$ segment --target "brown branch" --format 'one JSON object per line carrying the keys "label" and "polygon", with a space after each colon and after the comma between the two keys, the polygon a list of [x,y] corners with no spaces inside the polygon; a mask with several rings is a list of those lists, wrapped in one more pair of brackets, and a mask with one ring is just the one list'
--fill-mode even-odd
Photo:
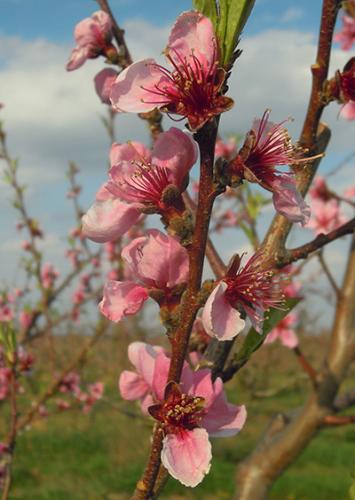
{"label": "brown branch", "polygon": [[[124,69],[131,65],[133,61],[126,43],[124,35],[125,31],[120,28],[114,16],[107,0],[96,0],[102,10],[106,12],[110,17],[112,21],[114,37],[120,50],[119,61],[118,63],[121,68]],[[162,114],[156,109],[150,112],[137,114],[140,118],[147,121],[148,125],[153,141],[157,139],[158,135],[163,132],[162,125]]]}
{"label": "brown branch", "polygon": [[355,423],[355,415],[342,416],[336,415],[328,415],[323,419],[323,424],[329,426],[340,426]]}
{"label": "brown branch", "polygon": [[17,421],[18,417],[17,404],[17,358],[16,351],[12,353],[13,358],[11,364],[10,399],[11,416],[10,425],[10,430],[9,435],[6,441],[7,443],[7,452],[6,475],[4,483],[3,491],[2,496],[2,500],[8,500],[10,492],[12,480],[12,466],[14,453],[16,444],[17,432]]}
{"label": "brown branch", "polygon": [[39,410],[42,405],[56,393],[63,379],[68,373],[72,371],[80,364],[84,361],[90,350],[99,339],[105,332],[109,323],[105,319],[101,319],[96,328],[95,332],[77,355],[72,360],[56,379],[53,381],[39,398],[35,404],[33,404],[26,414],[18,420],[16,428],[17,432],[25,427],[32,422],[33,418],[37,415]]}
{"label": "brown branch", "polygon": [[133,63],[129,50],[125,41],[124,34],[124,30],[120,28],[114,16],[107,0],[96,0],[102,10],[106,12],[110,17],[112,22],[113,30],[113,34],[118,46],[120,50],[120,64],[122,68],[126,68]]}
{"label": "brown branch", "polygon": [[[170,336],[172,351],[168,380],[179,383],[188,345],[192,326],[200,305],[198,294],[200,289],[211,213],[216,194],[213,181],[213,171],[214,149],[218,126],[218,119],[209,122],[195,134],[195,138],[199,145],[200,153],[200,187],[196,215],[195,227],[191,245],[187,248],[189,256],[189,280],[180,305],[181,317],[178,327]],[[133,500],[139,500],[152,498],[160,466],[160,456],[163,435],[159,426],[157,426],[153,436],[153,443],[149,460],[142,477],[138,484],[133,496]]]}
{"label": "brown branch", "polygon": [[341,292],[326,262],[322,253],[323,252],[318,252],[317,256],[322,269],[327,277],[329,282],[337,297],[340,297]]}
{"label": "brown branch", "polygon": [[355,217],[349,221],[336,229],[326,234],[320,234],[312,241],[298,247],[291,249],[286,249],[282,255],[277,260],[278,267],[283,267],[299,260],[307,258],[309,255],[335,240],[348,234],[353,234],[355,227]]}
{"label": "brown branch", "polygon": [[309,362],[304,355],[298,346],[297,346],[292,349],[294,353],[295,353],[300,364],[305,372],[309,377],[314,387],[317,385],[317,373],[316,371]]}
{"label": "brown branch", "polygon": [[238,467],[238,500],[257,500],[265,498],[268,489],[274,480],[288,467],[310,442],[318,431],[323,425],[326,417],[334,413],[335,409],[337,391],[355,354],[354,336],[355,332],[355,317],[354,313],[355,293],[355,236],[353,236],[348,262],[343,282],[341,298],[337,303],[336,315],[332,331],[330,347],[321,371],[317,377],[317,386],[313,390],[304,406],[286,420],[276,420],[265,433],[260,442],[251,455]]}

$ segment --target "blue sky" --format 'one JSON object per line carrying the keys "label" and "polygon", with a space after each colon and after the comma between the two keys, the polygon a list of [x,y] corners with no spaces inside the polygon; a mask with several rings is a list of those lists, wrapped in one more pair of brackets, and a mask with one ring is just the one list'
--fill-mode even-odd
{"label": "blue sky", "polygon": [[[93,11],[97,9],[97,3],[93,0],[63,0],[59,2],[43,0],[0,0],[0,29],[5,34],[21,36],[26,39],[32,39],[38,37],[43,37],[56,42],[68,41],[72,40],[72,26],[81,19],[88,16]],[[292,0],[256,0],[254,10],[245,32],[247,34],[252,34],[262,30],[269,29],[286,22],[289,27],[306,31],[313,30],[317,24],[321,7],[321,0],[300,0],[296,2]],[[159,0],[146,1],[142,0],[111,0],[110,4],[119,23],[123,24],[133,17],[143,18],[155,25],[160,26],[171,24],[180,12],[191,9],[191,2],[184,0],[178,2]]]}
{"label": "blue sky", "polygon": [[[99,8],[94,0],[0,0],[0,102],[6,103],[1,115],[8,133],[9,146],[14,156],[19,157],[22,180],[31,186],[27,193],[31,214],[39,218],[48,235],[44,243],[47,259],[63,270],[67,264],[63,257],[65,236],[73,226],[72,215],[65,197],[67,189],[64,173],[70,160],[74,160],[82,170],[80,181],[83,185],[83,206],[88,209],[100,184],[105,181],[109,142],[99,118],[107,111],[94,93],[92,81],[96,73],[104,67],[103,59],[91,60],[78,70],[70,73],[65,72],[65,64],[74,45],[73,32],[75,24]],[[315,58],[321,0],[256,0],[256,4],[239,44],[243,51],[230,81],[230,93],[235,101],[234,110],[222,116],[221,125],[222,134],[243,133],[249,129],[254,117],[261,115],[266,108],[272,108],[271,120],[278,122],[292,115],[294,121],[288,125],[295,140],[301,128],[310,90],[310,66]],[[165,47],[170,27],[180,12],[191,8],[190,2],[182,1],[111,0],[110,4],[119,24],[126,29],[126,38],[134,58],[157,57]],[[15,214],[9,203],[10,191],[0,183],[0,209],[3,217],[0,232],[0,258],[3,264],[0,279],[12,286],[19,278],[18,261],[21,236],[15,230]],[[324,174],[347,155],[353,145],[354,125],[338,119],[338,105],[332,104],[323,117],[332,127],[333,139],[321,170]],[[118,140],[122,142],[131,139],[149,141],[143,122],[132,115],[119,115],[117,119]],[[222,252],[226,259],[245,244],[239,234],[228,231],[228,238],[221,238]],[[346,244],[339,244],[329,255],[333,266],[338,270],[343,269]],[[335,46],[332,62],[332,71],[342,67],[350,56]],[[336,179],[336,187],[340,192],[349,185],[350,163]],[[292,243],[306,241],[312,237],[311,231],[295,230]],[[165,128],[172,125],[165,119]]]}

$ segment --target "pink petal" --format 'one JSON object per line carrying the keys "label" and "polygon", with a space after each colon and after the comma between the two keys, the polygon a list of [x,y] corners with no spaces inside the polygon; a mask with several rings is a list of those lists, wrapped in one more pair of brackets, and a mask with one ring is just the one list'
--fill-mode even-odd
{"label": "pink petal", "polygon": [[79,47],[73,49],[69,60],[66,66],[67,71],[72,71],[77,69],[83,65],[87,59],[89,53],[87,48],[85,47]]}
{"label": "pink petal", "polygon": [[210,469],[210,463],[212,458],[211,445],[209,441],[208,434],[205,429],[196,428],[191,431],[183,430],[179,433],[175,434],[167,434],[163,441],[163,447],[161,455],[161,459],[164,466],[168,471],[170,475],[186,486],[193,487],[197,486],[203,479]]}
{"label": "pink petal", "polygon": [[110,163],[111,167],[118,165],[121,161],[133,161],[131,160],[139,161],[143,160],[148,163],[151,161],[151,153],[149,149],[143,144],[139,142],[135,141],[131,141],[123,144],[115,143],[113,144],[110,151]]}
{"label": "pink petal", "polygon": [[167,384],[168,380],[168,375],[170,364],[170,360],[164,352],[160,352],[156,358],[155,363],[154,371],[154,375],[152,379],[152,387],[153,393],[157,401],[163,401],[164,397],[165,388]]}
{"label": "pink petal", "polygon": [[298,337],[294,331],[289,329],[285,329],[280,332],[280,336],[279,337],[281,342],[284,346],[289,348],[292,349],[298,345],[299,343]]}
{"label": "pink petal", "polygon": [[188,58],[193,54],[207,70],[216,57],[216,37],[211,20],[200,13],[196,11],[189,11],[181,14],[177,19],[171,31],[168,43],[169,54],[177,65],[181,65],[181,59]]}
{"label": "pink petal", "polygon": [[154,90],[157,85],[162,85],[164,80],[168,83],[167,78],[163,76],[162,72],[156,67],[156,62],[152,59],[146,59],[133,64],[120,73],[112,87],[110,98],[113,106],[116,111],[131,112],[138,113],[151,111],[158,106],[166,103],[166,97],[157,95],[146,89],[150,89]]}
{"label": "pink petal", "polygon": [[245,423],[247,414],[245,406],[238,406],[228,403],[226,397],[223,387],[223,383],[221,379],[217,378],[213,385],[213,395],[206,399],[206,414],[201,421],[201,425],[206,428],[210,436],[215,437],[228,437],[237,434],[243,427]]}
{"label": "pink petal", "polygon": [[135,204],[126,204],[117,199],[109,199],[105,201],[97,201],[82,218],[82,232],[85,236],[94,241],[100,243],[114,240],[121,236],[125,233],[136,223],[140,216],[140,212],[137,208]]}
{"label": "pink petal", "polygon": [[152,156],[153,157],[152,162],[158,166],[168,168],[171,172],[171,182],[176,185],[179,186],[186,175],[198,159],[198,148],[197,144],[190,135],[176,128],[172,127],[167,132],[160,134],[154,145]]}
{"label": "pink petal", "polygon": [[128,350],[128,357],[130,361],[135,367],[137,371],[143,378],[148,385],[152,387],[153,383],[154,373],[156,363],[156,359],[159,354],[164,352],[163,348],[159,346],[152,346],[143,342],[134,342],[129,345]]}
{"label": "pink petal", "polygon": [[227,288],[226,282],[221,281],[215,288],[207,300],[202,313],[202,322],[207,334],[221,341],[232,339],[244,329],[245,322],[241,317],[239,312],[231,306],[225,298],[224,293]]}
{"label": "pink petal", "polygon": [[123,317],[136,314],[140,310],[144,302],[149,298],[146,289],[131,282],[112,281],[106,282],[104,289],[104,295],[102,300],[99,305],[99,309],[104,316],[110,320],[116,322],[120,321]]}
{"label": "pink petal", "polygon": [[118,75],[117,71],[110,68],[106,68],[101,71],[95,76],[94,80],[96,93],[97,93],[103,103],[111,105],[111,103],[109,98],[111,90],[112,85]]}
{"label": "pink petal", "polygon": [[349,102],[345,104],[342,108],[340,112],[340,116],[345,119],[348,120],[354,120],[355,118],[355,101],[349,101]]}
{"label": "pink petal", "polygon": [[146,232],[148,236],[137,238],[123,248],[121,255],[131,267],[133,273],[143,282],[148,286],[152,286],[162,288],[166,287],[171,288],[180,283],[188,281],[188,269],[189,265],[187,251],[173,237],[164,234],[157,230],[153,229]]}
{"label": "pink petal", "polygon": [[123,399],[132,401],[143,398],[149,391],[149,387],[142,377],[136,373],[131,371],[126,370],[121,373],[119,380],[119,390],[121,395]]}
{"label": "pink petal", "polygon": [[277,179],[272,181],[273,197],[273,202],[276,210],[294,223],[299,222],[304,226],[309,221],[310,215],[310,208],[306,203],[297,189],[295,180],[292,177],[288,176],[278,176]]}

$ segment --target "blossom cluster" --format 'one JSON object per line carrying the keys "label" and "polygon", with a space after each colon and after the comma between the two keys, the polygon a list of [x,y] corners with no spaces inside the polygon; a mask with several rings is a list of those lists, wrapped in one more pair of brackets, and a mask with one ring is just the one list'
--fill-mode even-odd
{"label": "blossom cluster", "polygon": [[[221,51],[212,21],[197,11],[190,11],[180,15],[172,28],[164,54],[167,61],[167,67],[150,58],[126,66],[120,72],[108,67],[95,76],[95,88],[103,103],[111,105],[114,112],[149,113],[157,109],[176,120],[186,120],[186,131],[174,127],[160,133],[151,149],[134,140],[125,144],[115,143],[111,146],[108,179],[97,192],[95,202],[82,218],[82,236],[98,243],[104,243],[110,261],[121,260],[123,270],[119,275],[112,271],[107,279],[99,306],[101,313],[112,322],[121,322],[125,317],[137,314],[149,298],[158,303],[161,318],[173,346],[185,293],[190,277],[193,218],[184,192],[188,189],[190,172],[199,158],[198,139],[202,128],[216,122],[216,117],[233,107],[233,100],[226,95],[228,73],[220,62]],[[211,459],[209,436],[234,435],[243,427],[246,417],[245,406],[233,406],[227,402],[221,379],[212,380],[210,369],[198,369],[203,352],[212,338],[222,341],[231,340],[246,329],[249,322],[259,334],[264,333],[264,320],[270,309],[285,309],[285,297],[293,297],[298,294],[292,284],[285,285],[283,276],[259,248],[242,266],[243,256],[235,255],[223,276],[206,286],[207,294],[201,294],[200,314],[195,321],[190,345],[189,362],[196,365],[193,370],[185,360],[180,383],[169,379],[170,356],[163,348],[138,342],[129,345],[128,356],[136,371],[124,371],[119,378],[120,395],[127,400],[139,400],[143,413],[153,417],[164,435],[161,460],[171,475],[187,486],[196,486],[209,470]],[[312,161],[301,148],[293,144],[283,122],[272,123],[268,109],[260,119],[255,119],[240,149],[233,139],[226,144],[217,139],[215,147],[214,180],[216,191],[229,193],[247,183],[253,183],[272,194],[274,209],[293,223],[312,226],[311,211],[299,190],[294,167]],[[72,53],[67,69],[76,69],[88,59],[104,55],[106,62],[117,63],[118,51],[112,46],[112,22],[106,12],[98,11],[75,28],[76,47]],[[267,335],[267,344],[279,339],[286,347],[294,348],[299,343],[293,329],[297,321],[297,314],[289,314]],[[145,217],[158,213],[166,232],[155,229],[144,230]],[[352,100],[350,76],[342,72],[342,95],[336,98]],[[239,223],[241,214],[224,213],[223,220],[217,229]],[[64,386],[76,396],[80,393],[75,375]],[[73,296],[74,302],[81,303],[84,298],[83,288],[78,288]],[[118,255],[114,252],[117,241],[122,243]],[[77,256],[73,253],[71,257],[74,263]],[[291,167],[285,171],[278,168]]]}

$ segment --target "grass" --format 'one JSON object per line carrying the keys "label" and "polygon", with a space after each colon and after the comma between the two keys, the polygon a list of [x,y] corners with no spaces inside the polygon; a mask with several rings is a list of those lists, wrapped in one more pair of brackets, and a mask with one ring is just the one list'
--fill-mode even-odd
{"label": "grass", "polygon": [[[97,358],[93,357],[84,372],[90,381],[90,373],[100,374],[100,369],[105,369],[105,380],[107,384],[107,400],[99,403],[88,416],[75,411],[64,412],[36,422],[19,436],[16,452],[12,498],[24,500],[93,500],[97,499],[118,500],[128,499],[143,469],[147,456],[150,432],[149,422],[143,418],[127,416],[107,402],[112,401],[117,406],[119,402],[115,381],[118,372],[116,352],[111,348],[103,345]],[[239,436],[229,439],[217,439],[213,441],[213,461],[210,473],[199,487],[192,489],[185,488],[171,478],[161,498],[166,499],[194,499],[198,500],[227,499],[232,497],[235,487],[234,479],[236,466],[251,450],[272,414],[281,410],[296,407],[304,400],[304,387],[308,382],[302,381],[272,397],[260,399],[250,396],[250,379],[257,390],[278,386],[286,379],[295,377],[297,366],[290,352],[276,346],[272,353],[256,356],[252,366],[228,387],[229,398],[235,402],[246,402],[248,409],[247,424]],[[274,484],[269,495],[270,500],[346,500],[355,472],[354,456],[355,434],[354,426],[322,430],[296,461]],[[267,374],[266,366],[270,361],[270,356],[281,356],[274,370]],[[136,411],[134,404],[126,403],[123,408]],[[261,372],[265,375],[259,380],[254,380],[252,376]],[[105,366],[99,367],[98,358]]]}

